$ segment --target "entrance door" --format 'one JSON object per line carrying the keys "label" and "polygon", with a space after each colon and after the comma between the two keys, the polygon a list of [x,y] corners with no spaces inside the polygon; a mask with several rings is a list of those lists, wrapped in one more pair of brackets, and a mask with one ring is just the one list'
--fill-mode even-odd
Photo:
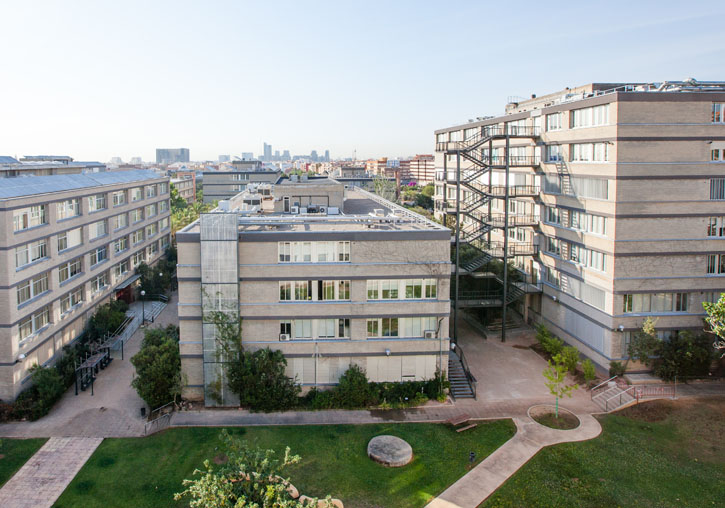
{"label": "entrance door", "polygon": [[283,199],[283,212],[286,213],[290,213],[290,197],[288,196],[284,196]]}

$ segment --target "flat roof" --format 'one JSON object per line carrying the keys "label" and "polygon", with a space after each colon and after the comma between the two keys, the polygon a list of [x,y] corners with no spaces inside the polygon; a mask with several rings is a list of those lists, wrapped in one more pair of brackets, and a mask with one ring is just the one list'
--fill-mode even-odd
{"label": "flat roof", "polygon": [[0,199],[9,199],[27,196],[67,191],[71,190],[152,180],[164,178],[153,171],[147,170],[129,170],[125,171],[79,174],[36,176],[21,176],[3,179],[0,186]]}

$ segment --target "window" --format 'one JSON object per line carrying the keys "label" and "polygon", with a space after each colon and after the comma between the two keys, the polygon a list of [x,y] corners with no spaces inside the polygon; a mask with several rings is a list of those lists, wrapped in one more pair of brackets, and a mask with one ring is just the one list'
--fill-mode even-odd
{"label": "window", "polygon": [[134,245],[143,242],[144,238],[144,233],[143,229],[140,229],[131,234],[131,243]]}
{"label": "window", "polygon": [[47,224],[46,213],[46,205],[39,205],[13,211],[14,231],[20,231],[42,225]]}
{"label": "window", "polygon": [[159,212],[162,213],[167,212],[169,209],[169,202],[166,200],[159,202]]}
{"label": "window", "polygon": [[707,237],[725,237],[725,217],[710,217],[708,222],[707,231]]}
{"label": "window", "polygon": [[158,243],[156,242],[152,242],[147,248],[147,259],[151,260],[158,252]]}
{"label": "window", "polygon": [[289,336],[291,336],[291,321],[287,320],[283,320],[285,321],[280,321],[280,334],[285,334]]}
{"label": "window", "polygon": [[107,234],[107,221],[103,220],[90,224],[90,239],[93,239],[101,237]]}
{"label": "window", "polygon": [[165,250],[169,247],[170,243],[170,239],[169,236],[165,236],[160,239],[161,244],[161,248]]}
{"label": "window", "polygon": [[82,303],[83,299],[83,285],[62,297],[60,301],[60,306],[61,314],[65,314],[74,308]]}
{"label": "window", "polygon": [[143,263],[144,263],[145,259],[145,252],[146,251],[142,250],[133,255],[132,259],[133,265],[134,267],[138,266]]}
{"label": "window", "polygon": [[146,198],[151,198],[156,196],[156,185],[150,185],[145,187],[145,192]]}
{"label": "window", "polygon": [[382,299],[398,299],[398,280],[381,280],[382,292]]}
{"label": "window", "polygon": [[292,290],[291,292],[292,282],[285,282],[279,281],[279,301],[288,301],[292,300]]}
{"label": "window", "polygon": [[711,150],[711,161],[720,162],[725,162],[725,149],[715,149]]}
{"label": "window", "polygon": [[378,285],[378,281],[374,280],[367,280],[367,300],[377,300],[379,293]]}
{"label": "window", "polygon": [[725,178],[714,178],[710,180],[710,200],[725,200]]}
{"label": "window", "polygon": [[114,272],[117,281],[118,280],[128,273],[130,269],[130,264],[128,258],[117,265],[116,266]]}
{"label": "window", "polygon": [[294,300],[299,301],[304,301],[312,299],[312,285],[311,281],[293,281],[294,291]]}
{"label": "window", "polygon": [[169,187],[167,183],[160,183],[159,186],[159,195],[161,195],[165,194],[169,192]]}
{"label": "window", "polygon": [[38,241],[32,242],[16,248],[15,252],[16,268],[24,266],[43,258],[47,257],[47,240],[40,240]]}
{"label": "window", "polygon": [[420,299],[422,296],[422,288],[423,284],[421,279],[415,279],[406,281],[405,286],[405,299]]}
{"label": "window", "polygon": [[141,208],[137,208],[139,209],[132,210],[130,213],[131,217],[131,223],[135,223],[139,222],[143,220],[143,212]]}
{"label": "window", "polygon": [[573,128],[588,127],[605,125],[609,125],[609,104],[579,109],[570,111],[570,127]]}
{"label": "window", "polygon": [[105,272],[91,280],[91,293],[97,293],[102,291],[107,288],[109,284],[108,279],[108,272]]}
{"label": "window", "polygon": [[19,323],[19,335],[20,341],[30,338],[33,335],[37,333],[44,327],[49,324],[50,311],[49,307],[44,307],[44,308],[27,317]]}
{"label": "window", "polygon": [[376,337],[380,336],[379,333],[379,320],[377,319],[368,319],[367,322],[367,337]]}
{"label": "window", "polygon": [[623,313],[651,313],[687,312],[688,308],[688,293],[648,293],[646,294],[629,294],[623,296]]}
{"label": "window", "polygon": [[712,110],[712,123],[725,123],[725,103],[713,103]]}
{"label": "window", "polygon": [[306,320],[295,320],[293,328],[294,338],[297,339],[304,338],[311,339],[313,335],[312,332],[312,320]]}
{"label": "window", "polygon": [[153,204],[147,205],[145,208],[145,214],[146,218],[154,217],[157,213],[157,207],[155,203]]}
{"label": "window", "polygon": [[76,198],[57,203],[57,219],[60,220],[78,216],[80,215],[80,200]]}
{"label": "window", "polygon": [[561,256],[561,242],[558,238],[546,237],[546,242],[544,248],[545,251],[549,253],[557,256]]}
{"label": "window", "polygon": [[546,131],[557,131],[562,129],[562,121],[563,115],[561,112],[546,115]]}
{"label": "window", "polygon": [[571,176],[569,179],[571,188],[571,195],[578,197],[608,200],[608,180],[603,179],[580,177]]}
{"label": "window", "polygon": [[337,300],[350,300],[350,280],[338,280],[337,283]]}
{"label": "window", "polygon": [[166,217],[159,221],[159,230],[164,230],[168,228],[169,228],[170,222],[168,217]]}
{"label": "window", "polygon": [[113,192],[112,195],[113,206],[119,206],[123,205],[127,203],[126,192],[127,191],[116,191],[118,192]]}
{"label": "window", "polygon": [[397,337],[399,332],[398,325],[398,318],[382,318],[382,335],[385,337]]}
{"label": "window", "polygon": [[568,212],[569,220],[569,227],[576,230],[602,235],[606,235],[606,218],[601,216],[586,213],[579,211],[572,210]]}
{"label": "window", "polygon": [[544,221],[548,223],[557,224],[561,224],[561,218],[559,209],[555,207],[545,206],[545,216]]}
{"label": "window", "polygon": [[725,274],[725,254],[712,254],[707,256],[707,274],[716,274],[720,275]]}
{"label": "window", "polygon": [[339,242],[278,242],[278,258],[280,263],[307,263],[330,262],[349,262],[350,258],[350,241],[341,241]]}
{"label": "window", "polygon": [[143,192],[141,188],[134,188],[130,190],[131,194],[131,201],[133,202],[138,201],[143,199]]}
{"label": "window", "polygon": [[65,250],[70,249],[79,245],[82,243],[82,228],[79,227],[59,234],[58,237],[58,251],[61,252]]}
{"label": "window", "polygon": [[64,264],[59,267],[59,282],[62,283],[77,275],[81,273],[81,257]]}
{"label": "window", "polygon": [[99,194],[92,196],[88,197],[89,212],[93,212],[102,210],[106,208],[106,194]]}
{"label": "window", "polygon": [[121,229],[128,226],[128,215],[125,213],[118,215],[113,218],[113,229],[116,230]]}
{"label": "window", "polygon": [[562,152],[561,145],[546,145],[546,160],[549,162],[558,162],[563,161],[563,157]]}
{"label": "window", "polygon": [[90,263],[91,267],[92,267],[108,259],[107,250],[107,246],[102,246],[91,252],[90,259]]}
{"label": "window", "polygon": [[153,224],[149,224],[146,228],[145,233],[146,231],[146,238],[149,238],[153,236],[157,233],[157,225],[158,224],[154,223]]}
{"label": "window", "polygon": [[48,274],[44,273],[39,275],[20,284],[17,288],[17,293],[18,305],[19,305],[28,301],[47,291],[48,291]]}
{"label": "window", "polygon": [[437,279],[426,279],[422,282],[424,282],[425,292],[424,297],[433,299],[437,298]]}
{"label": "window", "polygon": [[608,153],[608,143],[578,143],[570,145],[571,161],[576,162],[603,162],[609,160]]}

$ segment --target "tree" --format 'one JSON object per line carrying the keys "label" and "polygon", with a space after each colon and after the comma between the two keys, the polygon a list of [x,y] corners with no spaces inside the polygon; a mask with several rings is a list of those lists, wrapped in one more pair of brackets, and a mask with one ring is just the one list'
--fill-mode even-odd
{"label": "tree", "polygon": [[578,389],[578,385],[565,385],[567,370],[568,370],[563,358],[558,354],[553,357],[554,362],[548,360],[548,366],[543,372],[543,376],[548,380],[545,384],[549,389],[551,394],[555,396],[556,400],[555,411],[555,417],[558,418],[558,399],[572,396],[571,391]]}
{"label": "tree", "polygon": [[628,355],[627,363],[631,359],[637,360],[647,366],[651,366],[653,362],[653,357],[657,355],[661,342],[657,337],[655,329],[656,321],[650,317],[646,317],[641,329],[634,333],[627,349]]}
{"label": "tree", "polygon": [[[290,450],[288,446],[281,460],[275,459],[275,451],[258,448],[251,448],[244,442],[237,438],[231,436],[224,429],[220,437],[224,443],[225,453],[228,459],[226,463],[214,468],[209,460],[204,461],[204,470],[196,469],[192,474],[198,478],[183,481],[184,491],[174,494],[174,501],[190,498],[189,507],[196,508],[296,508],[319,506],[316,499],[305,502],[294,499],[288,490],[289,480],[281,476],[284,470],[289,466],[300,462],[300,456],[290,454]],[[332,506],[328,495],[324,506]]]}
{"label": "tree", "polygon": [[172,183],[170,187],[170,200],[172,213],[178,210],[187,208],[188,204],[185,199],[180,196],[177,189],[173,183]]}
{"label": "tree", "polygon": [[725,357],[725,293],[721,293],[718,301],[714,303],[707,302],[703,302],[703,306],[707,314],[705,320],[710,328],[709,332],[714,334],[717,338],[713,344],[713,347],[717,350],[723,350],[722,357]]}
{"label": "tree", "polygon": [[396,200],[397,189],[395,181],[380,175],[373,176],[374,193],[383,198],[394,203]]}
{"label": "tree", "polygon": [[164,329],[159,328],[146,330],[140,351],[130,359],[136,370],[136,376],[131,383],[141,398],[153,409],[175,400],[181,393],[181,366],[179,348],[179,329],[175,325],[170,325]]}

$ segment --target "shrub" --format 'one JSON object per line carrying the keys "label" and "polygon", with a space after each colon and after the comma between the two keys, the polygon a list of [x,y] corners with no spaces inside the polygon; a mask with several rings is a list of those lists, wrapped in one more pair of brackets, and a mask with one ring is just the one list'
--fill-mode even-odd
{"label": "shrub", "polygon": [[329,409],[333,408],[333,394],[331,390],[319,390],[314,386],[303,398],[302,402],[304,406],[311,408],[309,409],[320,410]]}
{"label": "shrub", "polygon": [[288,409],[295,406],[300,389],[295,380],[287,377],[286,372],[287,361],[281,351],[266,348],[252,352],[240,352],[238,360],[230,362],[227,372],[230,389],[240,397],[240,404],[253,410],[264,411],[271,411]]}
{"label": "shrub", "polygon": [[333,399],[336,407],[347,408],[354,408],[365,407],[369,405],[377,403],[377,398],[375,395],[373,386],[368,382],[365,371],[356,364],[352,364],[340,378],[338,384],[334,390],[333,395]]}
{"label": "shrub", "polygon": [[570,346],[562,347],[561,356],[563,363],[567,368],[570,373],[576,373],[576,368],[579,362],[579,354],[578,350],[574,347]]}
{"label": "shrub", "polygon": [[625,372],[625,366],[621,363],[617,361],[612,361],[611,363],[610,361],[609,373],[610,377],[617,376],[623,376]]}
{"label": "shrub", "polygon": [[596,371],[595,367],[593,363],[590,359],[585,359],[582,363],[582,369],[585,382],[589,385],[596,377]]}
{"label": "shrub", "polygon": [[536,339],[539,343],[544,351],[552,357],[558,354],[561,354],[563,347],[563,341],[552,335],[544,325],[538,325],[537,328]]}
{"label": "shrub", "polygon": [[181,366],[178,342],[178,328],[172,325],[164,329],[155,329],[147,330],[138,353],[130,359],[136,370],[136,377],[132,380],[132,385],[136,390],[141,398],[153,409],[172,401],[180,394],[181,380]]}
{"label": "shrub", "polygon": [[62,377],[54,367],[42,367],[35,365],[30,370],[33,383],[31,387],[20,393],[13,405],[12,413],[12,417],[16,419],[21,419],[26,418],[30,420],[36,420],[46,415],[63,394],[65,390]]}
{"label": "shrub", "polygon": [[710,339],[704,335],[696,335],[688,331],[683,331],[669,340],[662,341],[659,350],[659,357],[655,362],[654,373],[663,379],[668,381],[672,380],[677,376],[703,376],[708,374],[713,355],[713,351]]}

